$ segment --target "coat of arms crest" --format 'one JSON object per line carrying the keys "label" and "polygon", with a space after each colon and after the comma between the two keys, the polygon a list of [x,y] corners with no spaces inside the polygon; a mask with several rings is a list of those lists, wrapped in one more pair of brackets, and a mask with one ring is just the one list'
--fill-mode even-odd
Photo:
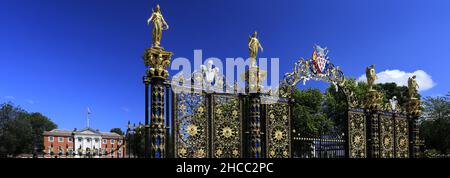
{"label": "coat of arms crest", "polygon": [[320,74],[325,74],[327,70],[329,61],[328,60],[328,55],[327,57],[328,50],[325,46],[325,48],[320,47],[319,45],[315,45],[312,57],[313,66],[316,72]]}

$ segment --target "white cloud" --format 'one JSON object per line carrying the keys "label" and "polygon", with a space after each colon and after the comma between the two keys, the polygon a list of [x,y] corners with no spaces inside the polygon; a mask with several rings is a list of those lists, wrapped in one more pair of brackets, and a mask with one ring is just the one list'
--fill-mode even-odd
{"label": "white cloud", "polygon": [[[400,86],[407,86],[407,82],[409,77],[416,75],[416,80],[419,86],[419,91],[424,91],[432,88],[436,85],[431,76],[424,71],[422,70],[418,70],[411,73],[399,70],[395,69],[397,70],[386,70],[376,74],[378,78],[375,83],[395,83]],[[361,81],[366,82],[366,78],[365,73],[358,78],[358,81]]]}
{"label": "white cloud", "polygon": [[4,96],[4,99],[9,100],[14,100],[17,99],[13,96]]}

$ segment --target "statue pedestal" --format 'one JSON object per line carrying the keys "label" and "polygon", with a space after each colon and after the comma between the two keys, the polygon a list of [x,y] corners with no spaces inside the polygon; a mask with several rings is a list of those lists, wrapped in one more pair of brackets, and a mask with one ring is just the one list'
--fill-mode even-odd
{"label": "statue pedestal", "polygon": [[170,60],[172,55],[172,52],[166,51],[161,47],[153,47],[145,50],[143,58],[144,58],[144,62],[146,67],[148,68],[146,72],[147,72],[147,77],[151,78],[152,79],[157,78],[161,79],[166,80],[169,74],[167,68],[170,64]]}
{"label": "statue pedestal", "polygon": [[410,98],[410,101],[408,102],[407,109],[408,114],[412,116],[420,116],[421,112],[420,107],[421,102],[420,101],[418,98]]}
{"label": "statue pedestal", "polygon": [[380,108],[381,100],[381,93],[375,90],[369,90],[368,95],[367,93],[365,105],[366,109],[373,110],[378,110]]}
{"label": "statue pedestal", "polygon": [[264,88],[261,83],[266,79],[267,75],[267,71],[264,70],[259,68],[258,66],[250,66],[248,70],[244,73],[242,77],[243,77],[246,83],[246,93],[261,93],[261,90]]}

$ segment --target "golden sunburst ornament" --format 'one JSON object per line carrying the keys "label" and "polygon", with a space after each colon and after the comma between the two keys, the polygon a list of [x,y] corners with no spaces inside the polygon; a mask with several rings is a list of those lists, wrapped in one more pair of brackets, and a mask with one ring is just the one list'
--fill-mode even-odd
{"label": "golden sunburst ornament", "polygon": [[192,124],[188,126],[187,129],[187,133],[192,136],[195,136],[198,132],[197,128],[198,128],[196,125]]}
{"label": "golden sunburst ornament", "polygon": [[205,153],[204,149],[202,149],[198,150],[198,152],[196,153],[196,157],[200,158],[204,158],[205,157]]}
{"label": "golden sunburst ornament", "polygon": [[289,157],[289,155],[288,151],[284,150],[283,153],[284,158],[285,157]]}
{"label": "golden sunburst ornament", "polygon": [[204,110],[204,108],[200,106],[197,111],[199,114],[203,114]]}
{"label": "golden sunburst ornament", "polygon": [[180,111],[185,112],[186,108],[187,107],[183,104],[179,106],[179,110],[182,110]]}
{"label": "golden sunburst ornament", "polygon": [[239,155],[239,151],[236,149],[235,148],[232,152],[232,154],[236,157],[240,156]]}
{"label": "golden sunburst ornament", "polygon": [[222,110],[220,108],[216,110],[216,114],[219,115],[223,114],[222,113]]}
{"label": "golden sunburst ornament", "polygon": [[233,130],[232,129],[228,127],[224,127],[222,130],[222,136],[226,137],[224,138],[228,138],[232,136],[233,136]]}
{"label": "golden sunburst ornament", "polygon": [[276,132],[275,130],[274,138],[278,141],[282,140],[283,138],[283,132],[279,130],[277,130]]}
{"label": "golden sunburst ornament", "polygon": [[184,148],[182,148],[178,150],[178,154],[181,158],[182,157],[186,156],[187,152],[188,151]]}
{"label": "golden sunburst ornament", "polygon": [[215,157],[220,157],[223,153],[221,149],[217,149],[215,155],[217,156]]}
{"label": "golden sunburst ornament", "polygon": [[238,116],[238,113],[235,109],[232,113],[232,117],[235,118]]}
{"label": "golden sunburst ornament", "polygon": [[275,115],[274,114],[270,114],[269,118],[270,116],[270,119],[274,119],[275,117]]}
{"label": "golden sunburst ornament", "polygon": [[271,157],[274,157],[275,155],[276,154],[274,150],[271,150],[269,153]]}

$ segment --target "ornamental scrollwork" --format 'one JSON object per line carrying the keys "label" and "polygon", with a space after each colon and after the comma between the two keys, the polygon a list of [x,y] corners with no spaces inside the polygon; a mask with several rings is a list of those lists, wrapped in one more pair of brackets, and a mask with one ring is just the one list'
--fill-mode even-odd
{"label": "ornamental scrollwork", "polygon": [[393,158],[394,156],[394,140],[395,142],[394,133],[394,123],[393,118],[391,114],[381,114],[380,117],[380,138],[381,138],[380,142],[381,146],[380,145],[381,153],[381,158]]}
{"label": "ornamental scrollwork", "polygon": [[232,95],[213,95],[213,125],[212,123],[213,131],[213,156],[216,158],[237,158],[241,157],[242,135],[242,124],[239,97]]}
{"label": "ornamental scrollwork", "polygon": [[290,157],[290,136],[289,131],[290,125],[289,110],[289,106],[288,102],[279,102],[272,104],[267,104],[267,116],[266,114],[267,120],[267,133],[268,131],[267,140],[267,158],[286,158]]}
{"label": "ornamental scrollwork", "polygon": [[187,93],[181,92],[176,95],[176,115],[175,120],[176,150],[176,157],[185,158],[206,158],[208,151],[208,125],[206,103],[206,99],[204,95],[196,93]]}
{"label": "ornamental scrollwork", "polygon": [[348,116],[349,118],[348,123],[349,130],[348,128],[349,136],[349,145],[350,155],[348,155],[352,158],[363,158],[367,157],[366,149],[366,122],[365,115],[363,111],[349,111]]}
{"label": "ornamental scrollwork", "polygon": [[396,158],[408,158],[409,156],[409,141],[408,143],[409,138],[408,121],[406,117],[402,116],[396,116],[395,119],[395,130],[396,136],[395,140],[396,144]]}
{"label": "ornamental scrollwork", "polygon": [[345,81],[344,75],[339,66],[336,66],[329,61],[328,53],[328,49],[315,45],[313,53],[311,57],[306,60],[302,58],[295,63],[293,71],[284,75],[284,79],[281,83],[279,91],[281,97],[289,97],[297,84],[297,83],[301,82],[305,85],[308,80],[319,80],[327,82],[332,83],[337,89],[344,85]]}

